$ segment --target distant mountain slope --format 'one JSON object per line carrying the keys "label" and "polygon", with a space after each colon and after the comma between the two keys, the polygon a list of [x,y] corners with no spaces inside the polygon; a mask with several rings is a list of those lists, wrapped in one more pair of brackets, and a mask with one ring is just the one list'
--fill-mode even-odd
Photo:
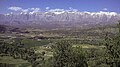
{"label": "distant mountain slope", "polygon": [[[4,33],[17,32],[21,32],[22,30],[22,28],[18,28],[13,26],[3,25],[0,24],[0,33]],[[23,31],[24,31],[24,30],[23,29]]]}
{"label": "distant mountain slope", "polygon": [[113,12],[101,12],[103,11],[97,12],[82,12],[66,11],[53,11],[49,12],[43,12],[27,13],[22,13],[24,12],[18,13],[2,14],[0,14],[0,24],[11,25],[9,26],[25,27],[30,26],[35,27],[46,28],[50,29],[51,28],[62,28],[77,27],[81,28],[86,27],[92,27],[96,25],[104,25],[117,23],[117,22],[120,18],[120,14]]}

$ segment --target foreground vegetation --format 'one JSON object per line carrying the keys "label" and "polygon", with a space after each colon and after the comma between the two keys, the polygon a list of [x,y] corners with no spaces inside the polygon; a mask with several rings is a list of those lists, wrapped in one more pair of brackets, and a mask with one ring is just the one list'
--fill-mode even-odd
{"label": "foreground vegetation", "polygon": [[[118,67],[120,66],[120,25],[119,23],[118,27],[108,29],[108,28],[101,27],[103,28],[98,28],[98,30],[94,29],[85,30],[81,32],[77,31],[76,31],[72,33],[68,32],[71,30],[62,31],[64,32],[62,34],[61,32],[56,30],[48,31],[42,31],[44,33],[38,34],[41,36],[34,36],[41,32],[41,31],[36,31],[29,33],[20,35],[17,33],[7,34],[5,33],[5,29],[3,26],[4,30],[0,30],[2,31],[0,35],[0,67]],[[108,30],[111,31],[113,32],[108,32]],[[119,32],[116,31],[118,31],[119,29]],[[103,30],[100,30],[101,29]],[[114,34],[116,35],[113,35]],[[10,37],[11,36],[13,37]]]}

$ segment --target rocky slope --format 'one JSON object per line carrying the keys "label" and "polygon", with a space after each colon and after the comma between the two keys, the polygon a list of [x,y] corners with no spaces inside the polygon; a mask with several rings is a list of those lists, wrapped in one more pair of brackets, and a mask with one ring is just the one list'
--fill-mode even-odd
{"label": "rocky slope", "polygon": [[113,12],[101,12],[103,11],[97,12],[87,12],[71,11],[61,11],[58,10],[54,11],[43,12],[27,13],[23,12],[19,13],[12,13],[4,14],[0,14],[0,24],[15,26],[19,27],[23,26],[24,27],[30,26],[34,27],[47,28],[61,28],[66,27],[64,28],[69,27],[79,27],[81,28],[90,26],[92,27],[96,25],[101,25],[112,24],[117,23],[118,20],[120,20],[120,14]]}

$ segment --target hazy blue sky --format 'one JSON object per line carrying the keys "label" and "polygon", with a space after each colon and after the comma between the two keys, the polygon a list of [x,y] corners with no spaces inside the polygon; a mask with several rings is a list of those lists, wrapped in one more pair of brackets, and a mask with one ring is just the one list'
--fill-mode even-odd
{"label": "hazy blue sky", "polygon": [[0,0],[0,13],[6,13],[11,11],[11,10],[7,8],[14,7],[19,7],[23,9],[34,8],[40,8],[41,11],[45,11],[47,9],[66,9],[64,10],[71,8],[69,7],[76,9],[80,11],[88,11],[93,12],[104,11],[108,11],[112,12],[111,11],[120,13],[120,0]]}

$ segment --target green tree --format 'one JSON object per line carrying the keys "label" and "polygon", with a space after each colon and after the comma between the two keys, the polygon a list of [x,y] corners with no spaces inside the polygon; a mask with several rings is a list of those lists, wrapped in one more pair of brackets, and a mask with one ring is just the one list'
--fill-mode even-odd
{"label": "green tree", "polygon": [[0,55],[1,53],[4,57],[4,55],[9,55],[13,57],[15,59],[21,59],[26,60],[31,63],[32,67],[42,67],[44,60],[44,56],[45,52],[43,52],[40,54],[35,53],[35,50],[31,48],[24,47],[24,44],[21,43],[21,40],[13,40],[13,42],[11,43],[4,42],[0,42]]}
{"label": "green tree", "polygon": [[53,48],[54,49],[53,60],[53,67],[87,67],[87,62],[84,54],[82,50],[80,49],[82,48],[73,48],[69,41],[59,41],[61,42],[57,42]]}
{"label": "green tree", "polygon": [[73,56],[72,54],[73,59],[72,62],[73,60],[73,64],[74,66],[72,67],[88,67],[86,55],[86,52],[80,47],[74,47],[73,52]]}
{"label": "green tree", "polygon": [[[105,38],[105,46],[106,46],[106,63],[112,67],[119,67],[120,66],[120,23],[119,23],[118,28],[119,28],[119,32],[118,35],[115,36],[114,37],[111,37],[107,34]],[[120,22],[120,21],[119,21]]]}

